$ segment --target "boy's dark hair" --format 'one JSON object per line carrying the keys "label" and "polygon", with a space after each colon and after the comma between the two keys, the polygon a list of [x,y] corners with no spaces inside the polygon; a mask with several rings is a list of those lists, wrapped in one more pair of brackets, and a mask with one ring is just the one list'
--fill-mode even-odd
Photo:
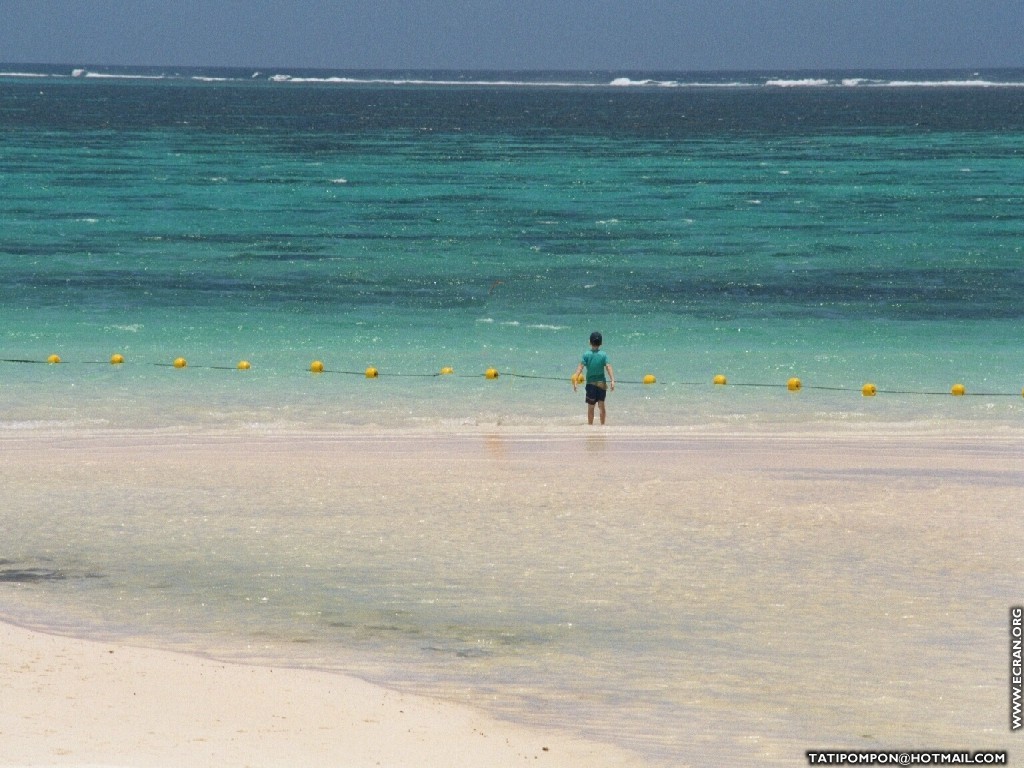
{"label": "boy's dark hair", "polygon": [[600,332],[594,331],[590,336],[590,341],[591,345],[596,346],[600,346],[603,342],[603,338]]}

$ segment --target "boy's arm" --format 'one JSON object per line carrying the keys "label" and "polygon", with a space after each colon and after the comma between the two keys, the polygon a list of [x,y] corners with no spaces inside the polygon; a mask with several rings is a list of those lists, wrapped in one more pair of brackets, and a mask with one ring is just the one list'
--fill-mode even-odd
{"label": "boy's arm", "polygon": [[614,377],[613,371],[611,365],[606,363],[605,367],[608,375],[609,381],[609,386],[610,390],[614,390],[615,386]]}

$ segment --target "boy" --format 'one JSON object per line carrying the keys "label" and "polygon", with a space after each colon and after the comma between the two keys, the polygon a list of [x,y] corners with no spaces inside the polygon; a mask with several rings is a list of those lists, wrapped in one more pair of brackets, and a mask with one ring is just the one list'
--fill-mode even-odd
{"label": "boy", "polygon": [[[582,378],[581,374],[586,369],[586,384],[585,391],[588,408],[588,424],[594,424],[595,406],[599,406],[600,414],[600,422],[603,426],[606,421],[605,397],[608,389],[614,390],[614,375],[605,352],[599,350],[604,340],[601,333],[596,331],[590,335],[591,350],[583,355],[582,359],[571,379],[574,393],[577,389],[577,385]],[[604,373],[607,372],[607,381]]]}

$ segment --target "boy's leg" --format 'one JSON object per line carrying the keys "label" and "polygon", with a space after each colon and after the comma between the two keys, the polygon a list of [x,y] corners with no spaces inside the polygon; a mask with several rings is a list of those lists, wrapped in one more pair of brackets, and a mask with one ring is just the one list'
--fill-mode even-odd
{"label": "boy's leg", "polygon": [[606,410],[605,403],[602,399],[598,404],[600,412],[600,422],[603,426],[606,422]]}
{"label": "boy's leg", "polygon": [[595,408],[595,403],[588,403],[588,424],[594,424]]}

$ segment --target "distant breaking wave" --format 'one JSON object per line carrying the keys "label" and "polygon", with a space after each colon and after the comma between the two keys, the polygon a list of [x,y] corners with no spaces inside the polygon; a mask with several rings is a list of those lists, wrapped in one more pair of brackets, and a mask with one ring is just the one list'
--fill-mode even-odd
{"label": "distant breaking wave", "polygon": [[378,72],[319,72],[305,71],[264,73],[250,70],[188,68],[170,71],[154,68],[130,68],[126,67],[92,68],[46,67],[18,68],[14,65],[7,65],[0,73],[2,79],[48,79],[182,81],[216,84],[261,82],[279,85],[297,85],[310,84],[346,86],[552,88],[683,89],[738,88],[1024,88],[1024,70],[1000,70],[987,74],[962,72],[898,71],[860,75],[853,73],[803,73],[790,77],[761,73],[690,73],[685,76],[620,76],[609,73],[579,72],[544,73],[530,72],[414,72],[408,73]]}
{"label": "distant breaking wave", "polygon": [[669,88],[704,88],[757,87],[758,83],[745,81],[708,82],[694,81],[660,80],[645,79],[641,80],[634,80],[627,77],[620,77],[612,80],[608,85],[615,87],[646,87]]}
{"label": "distant breaking wave", "polygon": [[278,74],[267,78],[270,82],[285,83],[360,84],[365,85],[422,86],[444,86],[545,87],[565,87],[596,86],[598,83],[547,81],[532,81],[476,79],[458,79],[446,80],[442,79],[408,78],[393,79],[387,78],[361,78],[337,76],[321,77],[309,77]]}
{"label": "distant breaking wave", "polygon": [[784,87],[825,87],[830,85],[830,80],[822,78],[805,78],[803,79],[772,79],[765,82],[765,86]]}

